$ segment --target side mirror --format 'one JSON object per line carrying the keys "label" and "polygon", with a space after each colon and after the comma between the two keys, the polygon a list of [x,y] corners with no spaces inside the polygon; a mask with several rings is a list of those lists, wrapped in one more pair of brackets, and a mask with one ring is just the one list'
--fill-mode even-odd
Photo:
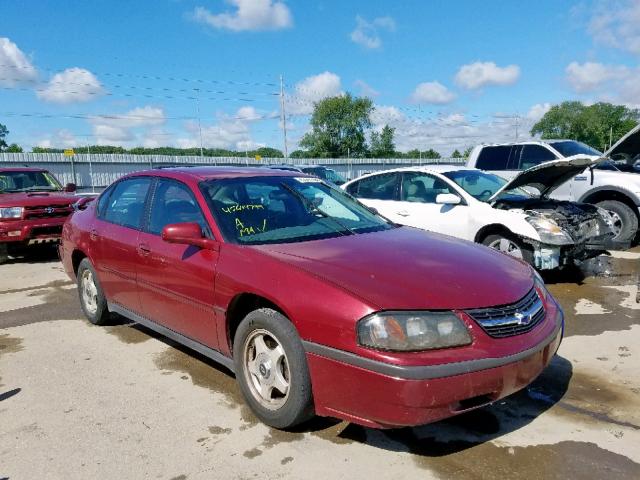
{"label": "side mirror", "polygon": [[69,183],[67,184],[66,184],[63,190],[64,192],[71,193],[75,193],[77,190],[77,185],[74,183]]}
{"label": "side mirror", "polygon": [[443,193],[436,196],[436,204],[449,205],[457,205],[461,203],[461,198],[455,194],[447,193]]}
{"label": "side mirror", "polygon": [[161,235],[162,239],[169,243],[192,245],[202,249],[213,250],[218,250],[218,242],[203,236],[201,227],[196,223],[177,223],[166,225],[163,229]]}
{"label": "side mirror", "polygon": [[82,197],[71,206],[73,206],[74,210],[78,211],[79,210],[84,210],[87,208],[88,204],[95,200],[96,196],[82,196]]}

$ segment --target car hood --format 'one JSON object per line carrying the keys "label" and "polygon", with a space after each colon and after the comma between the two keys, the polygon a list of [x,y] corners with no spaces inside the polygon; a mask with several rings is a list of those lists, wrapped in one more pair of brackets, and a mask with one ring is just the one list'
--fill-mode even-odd
{"label": "car hood", "polygon": [[631,162],[630,163],[640,154],[640,124],[632,129],[607,151],[603,156],[611,158],[621,158]]}
{"label": "car hood", "polygon": [[521,187],[533,187],[539,191],[542,197],[547,195],[564,183],[580,173],[589,167],[601,161],[602,157],[582,155],[573,156],[547,162],[540,164],[523,171],[497,191],[488,199],[489,202],[497,198],[502,192]]}
{"label": "car hood", "polygon": [[69,205],[76,202],[78,198],[72,194],[60,192],[18,192],[14,193],[0,193],[0,206],[9,207],[32,206],[43,206],[59,204]]}
{"label": "car hood", "polygon": [[533,287],[532,272],[529,266],[497,251],[465,241],[408,227],[399,227],[392,230],[298,243],[264,245],[257,247],[265,253],[341,287],[380,309],[456,309],[477,308],[507,304],[519,300]]}

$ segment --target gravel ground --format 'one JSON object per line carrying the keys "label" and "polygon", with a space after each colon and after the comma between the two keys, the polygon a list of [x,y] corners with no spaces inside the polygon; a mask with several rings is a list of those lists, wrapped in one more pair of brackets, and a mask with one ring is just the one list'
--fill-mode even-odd
{"label": "gravel ground", "polygon": [[295,432],[279,432],[258,422],[243,404],[233,376],[222,367],[139,326],[124,324],[95,328],[82,319],[74,287],[55,259],[19,260],[0,266],[0,479],[100,479],[321,478],[447,478],[493,479],[498,478],[578,478],[639,479],[640,475],[640,311],[638,296],[640,252],[638,248],[591,260],[577,270],[547,276],[548,287],[564,307],[567,318],[566,337],[553,363],[529,388],[491,406],[445,421],[419,428],[379,431],[329,419],[317,419]]}

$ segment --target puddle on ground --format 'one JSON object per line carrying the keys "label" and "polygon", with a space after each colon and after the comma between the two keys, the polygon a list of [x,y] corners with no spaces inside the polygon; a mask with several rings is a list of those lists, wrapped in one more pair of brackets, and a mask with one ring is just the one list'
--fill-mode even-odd
{"label": "puddle on ground", "polygon": [[603,449],[592,443],[572,441],[564,441],[556,444],[521,447],[498,446],[490,442],[481,444],[458,442],[454,444],[437,442],[430,438],[416,439],[408,439],[392,434],[389,439],[408,446],[415,462],[419,466],[434,472],[445,479],[458,479],[493,480],[497,478],[533,478],[556,479],[579,478],[614,478],[624,480],[637,480],[640,476],[640,465],[626,457]]}
{"label": "puddle on ground", "polygon": [[150,334],[138,328],[133,324],[126,324],[124,325],[117,325],[104,327],[105,331],[117,337],[121,341],[127,344],[137,344],[145,342],[153,337]]}
{"label": "puddle on ground", "polygon": [[26,325],[43,322],[62,320],[81,319],[85,318],[80,306],[76,290],[63,288],[69,282],[52,282],[51,287],[43,298],[44,302],[43,304],[12,310],[3,314],[7,318],[2,320],[2,328],[7,328]]}
{"label": "puddle on ground", "polygon": [[[17,337],[13,337],[8,334],[0,334],[0,359],[4,354],[15,353],[23,350],[22,339]],[[2,382],[2,376],[0,376],[0,386],[5,386]]]}

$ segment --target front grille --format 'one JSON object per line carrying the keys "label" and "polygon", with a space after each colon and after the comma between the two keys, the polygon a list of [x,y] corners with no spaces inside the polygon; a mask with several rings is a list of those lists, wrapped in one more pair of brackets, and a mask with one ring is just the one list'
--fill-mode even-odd
{"label": "front grille", "polygon": [[527,295],[517,302],[512,304],[495,307],[465,310],[465,312],[478,323],[485,332],[491,336],[496,338],[500,338],[523,334],[528,332],[535,328],[543,319],[545,315],[545,311],[542,302],[535,289],[532,289]]}
{"label": "front grille", "polygon": [[62,226],[44,227],[36,227],[31,230],[31,237],[48,237],[52,236],[59,237],[62,232]]}
{"label": "front grille", "polygon": [[56,204],[58,205],[35,206],[29,206],[25,207],[25,214],[24,212],[25,219],[59,218],[69,216],[73,211],[73,207],[68,204]]}

